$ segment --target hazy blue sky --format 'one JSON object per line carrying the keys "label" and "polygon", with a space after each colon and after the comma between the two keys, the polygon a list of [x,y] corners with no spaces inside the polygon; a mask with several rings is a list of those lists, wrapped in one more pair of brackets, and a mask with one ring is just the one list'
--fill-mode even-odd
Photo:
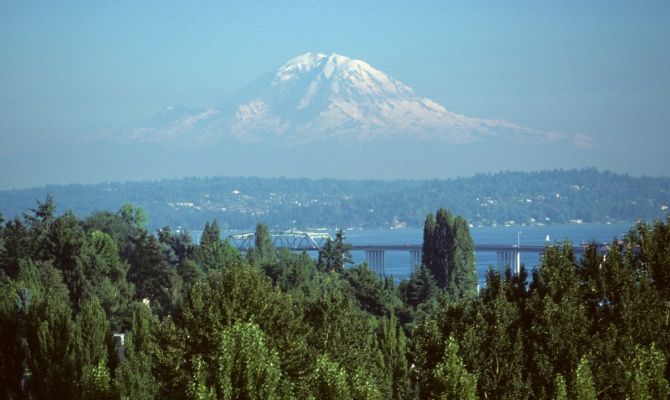
{"label": "hazy blue sky", "polygon": [[[295,56],[308,51],[333,52],[364,60],[415,89],[418,94],[438,101],[453,111],[477,117],[502,118],[536,129],[585,134],[595,138],[595,148],[576,157],[574,164],[543,155],[547,166],[593,166],[638,174],[667,175],[670,144],[670,1],[511,1],[499,2],[397,1],[338,1],[334,2],[296,1],[237,2],[219,1],[150,2],[130,1],[98,2],[1,1],[0,11],[0,188],[56,183],[145,178],[180,175],[173,171],[132,173],[116,166],[113,156],[102,166],[65,145],[89,146],[100,133],[133,126],[171,103],[199,106],[215,104]],[[474,160],[472,166],[456,172],[466,174],[488,169],[482,160]],[[248,172],[227,168],[218,174],[244,175]],[[491,167],[521,169],[523,162]],[[196,168],[183,170],[180,174],[199,173]],[[533,170],[543,165],[538,161],[527,166]]]}

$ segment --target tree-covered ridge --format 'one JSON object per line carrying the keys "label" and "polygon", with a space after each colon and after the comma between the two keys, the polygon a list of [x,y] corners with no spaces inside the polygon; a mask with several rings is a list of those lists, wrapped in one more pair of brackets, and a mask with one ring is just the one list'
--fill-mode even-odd
{"label": "tree-covered ridge", "polygon": [[374,228],[411,226],[420,228],[427,213],[446,204],[456,213],[475,225],[559,223],[580,222],[605,222],[665,219],[670,211],[670,178],[632,177],[594,169],[564,171],[560,170],[535,172],[506,172],[476,175],[472,177],[444,180],[403,180],[393,181],[367,180],[361,181],[326,179],[242,178],[217,177],[145,182],[107,183],[95,185],[70,185],[0,192],[0,212],[7,216],[19,215],[48,193],[56,196],[63,210],[72,209],[77,216],[85,216],[97,211],[117,209],[127,202],[140,206],[152,216],[149,225],[153,230],[165,226],[181,226],[200,231],[206,222],[216,218],[222,223],[221,229],[250,229],[261,219],[273,229],[333,227],[357,227]]}
{"label": "tree-covered ridge", "polygon": [[[256,248],[245,255],[220,239],[218,222],[209,221],[199,244],[193,244],[187,232],[175,233],[167,226],[151,234],[145,227],[146,217],[140,208],[127,205],[115,212],[97,212],[79,220],[72,213],[56,214],[52,197],[21,217],[0,223],[0,399],[279,399],[668,399],[670,370],[670,221],[636,224],[622,242],[613,242],[605,255],[590,246],[582,260],[576,260],[570,244],[549,246],[528,285],[526,269],[489,273],[486,288],[473,294],[468,278],[470,261],[464,255],[471,244],[465,219],[441,209],[425,218],[425,264],[399,285],[382,278],[363,265],[349,266],[348,244],[340,232],[318,259],[273,248],[266,225],[258,224]],[[123,348],[113,338],[113,333],[125,333]]]}

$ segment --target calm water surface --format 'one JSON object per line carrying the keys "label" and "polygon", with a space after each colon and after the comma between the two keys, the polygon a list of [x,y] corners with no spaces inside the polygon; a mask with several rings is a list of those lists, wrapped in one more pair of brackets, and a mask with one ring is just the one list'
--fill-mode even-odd
{"label": "calm water surface", "polygon": [[[480,244],[493,244],[516,245],[518,233],[521,245],[537,245],[559,243],[568,240],[575,244],[593,241],[600,242],[610,242],[615,238],[622,238],[628,230],[632,227],[633,223],[620,223],[616,224],[580,224],[537,226],[517,226],[477,227],[471,229],[471,234],[475,243]],[[376,244],[422,244],[423,229],[379,230],[355,230],[345,232],[347,241],[353,244],[361,245]],[[385,266],[387,275],[391,275],[397,281],[408,277],[411,272],[409,262],[409,253],[388,251],[385,255]],[[476,253],[476,267],[480,285],[484,286],[486,273],[490,265],[496,264],[496,253]],[[539,264],[539,254],[522,253],[521,258],[522,263],[530,270]],[[365,254],[361,250],[352,253],[355,263],[365,262]],[[549,235],[549,242],[545,241]]]}
{"label": "calm water surface", "polygon": [[[615,224],[579,224],[536,226],[514,226],[476,227],[471,229],[471,234],[476,244],[489,244],[516,245],[518,235],[521,245],[537,245],[559,243],[567,240],[575,244],[593,241],[600,243],[605,242],[610,242],[615,238],[622,238],[634,224],[632,223],[619,223]],[[422,244],[422,229],[412,228],[399,230],[382,229],[370,230],[353,230],[345,232],[347,242],[358,245],[391,244]],[[393,277],[396,282],[407,277],[411,274],[409,252],[386,251],[385,256],[385,264],[386,274]],[[476,267],[480,285],[484,286],[486,273],[490,265],[496,264],[496,253],[476,253]],[[539,264],[539,254],[521,253],[521,261],[530,271]],[[356,264],[365,262],[365,252],[356,250],[352,255]],[[192,232],[193,241],[198,243],[200,232]],[[238,232],[223,232],[222,237]],[[334,231],[328,232],[334,237]]]}

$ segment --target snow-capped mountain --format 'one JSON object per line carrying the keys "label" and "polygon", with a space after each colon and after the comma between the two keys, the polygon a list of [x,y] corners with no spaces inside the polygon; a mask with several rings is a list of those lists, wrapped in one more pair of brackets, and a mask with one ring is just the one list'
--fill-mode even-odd
{"label": "snow-capped mountain", "polygon": [[365,142],[386,138],[435,139],[448,143],[463,143],[476,141],[486,137],[508,134],[515,137],[550,140],[561,139],[561,134],[536,131],[501,120],[473,118],[450,111],[435,101],[418,96],[410,87],[362,61],[336,54],[307,53],[289,60],[272,74],[236,96],[233,102],[203,110],[194,110],[182,107],[169,107],[144,127],[132,130],[130,140],[149,142],[177,140],[193,143],[211,143],[224,138],[233,138],[241,142],[273,142],[278,140],[287,144],[296,144],[335,138],[344,141]]}

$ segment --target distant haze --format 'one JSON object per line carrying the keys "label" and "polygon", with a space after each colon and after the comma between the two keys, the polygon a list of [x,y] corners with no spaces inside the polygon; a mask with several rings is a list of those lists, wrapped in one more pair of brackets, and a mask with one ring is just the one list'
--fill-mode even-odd
{"label": "distant haze", "polygon": [[669,2],[508,3],[460,4],[442,2],[400,3],[344,1],[320,6],[307,2],[232,5],[215,2],[198,3],[88,4],[66,2],[53,8],[11,2],[0,6],[0,170],[0,189],[56,184],[226,175],[230,176],[374,178],[446,178],[492,171],[595,167],[638,175],[668,175],[667,150],[670,146],[670,57]]}

